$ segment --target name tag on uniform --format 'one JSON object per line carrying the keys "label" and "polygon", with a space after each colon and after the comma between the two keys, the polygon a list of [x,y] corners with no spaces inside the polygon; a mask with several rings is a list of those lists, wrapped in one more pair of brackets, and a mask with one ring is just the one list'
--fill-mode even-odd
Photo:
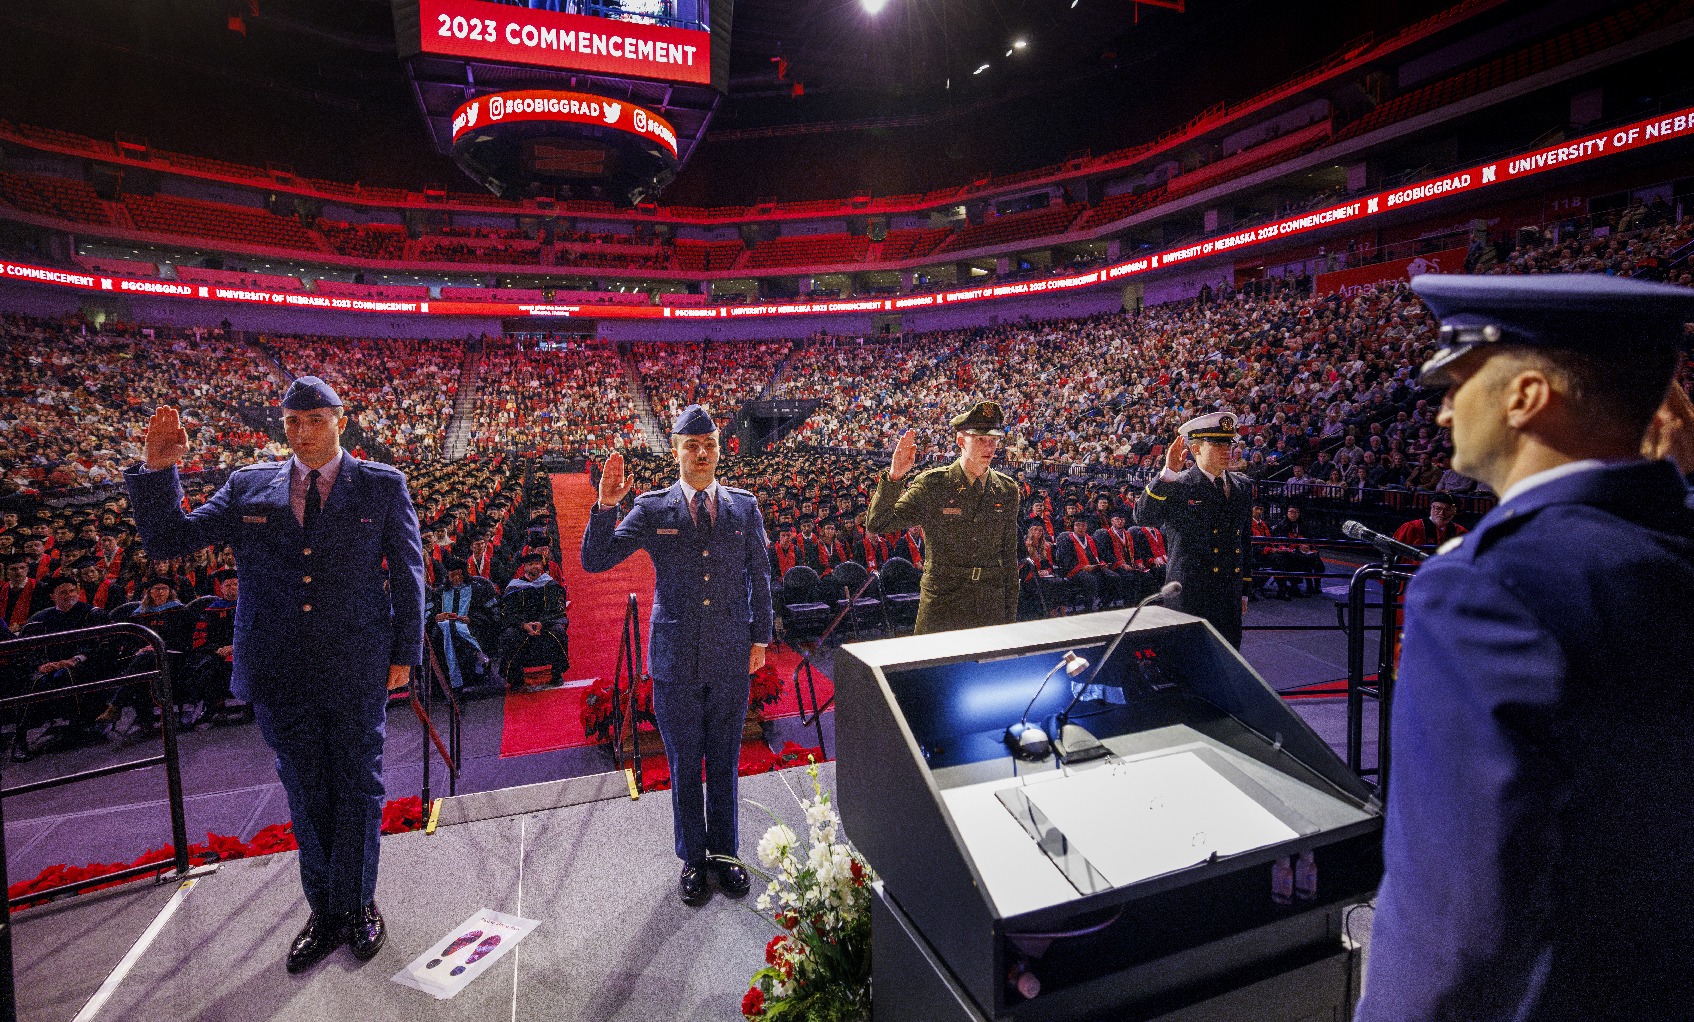
{"label": "name tag on uniform", "polygon": [[656,530],[659,535],[679,535],[679,530],[674,528],[660,528]]}
{"label": "name tag on uniform", "polygon": [[943,515],[962,515],[962,509],[960,508],[949,507],[943,509]]}
{"label": "name tag on uniform", "polygon": [[374,518],[361,518],[361,523],[366,524],[370,524],[374,523]]}
{"label": "name tag on uniform", "polygon": [[268,516],[243,516],[243,523],[262,524],[268,523]]}

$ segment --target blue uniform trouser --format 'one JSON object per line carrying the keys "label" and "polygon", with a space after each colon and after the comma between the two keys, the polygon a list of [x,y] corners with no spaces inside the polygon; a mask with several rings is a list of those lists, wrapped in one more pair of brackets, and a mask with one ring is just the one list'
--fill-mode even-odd
{"label": "blue uniform trouser", "polygon": [[256,703],[253,710],[262,735],[277,756],[277,772],[288,797],[299,856],[301,879],[307,900],[314,914],[350,913],[373,901],[376,882],[384,788],[381,773],[387,699],[377,699],[364,706]]}
{"label": "blue uniform trouser", "polygon": [[[676,856],[687,862],[701,862],[709,855],[738,855],[738,772],[742,733],[749,701],[750,678],[744,671],[736,678],[676,683],[656,679],[653,687],[654,711],[666,748],[670,771]],[[704,793],[700,782],[704,770]]]}

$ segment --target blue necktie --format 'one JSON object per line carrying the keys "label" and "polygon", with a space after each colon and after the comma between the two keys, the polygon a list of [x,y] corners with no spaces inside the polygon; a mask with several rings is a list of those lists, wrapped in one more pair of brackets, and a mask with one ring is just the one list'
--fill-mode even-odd
{"label": "blue necktie", "polygon": [[321,508],[321,494],[318,486],[320,475],[319,470],[311,470],[308,475],[310,482],[310,487],[306,497],[303,518],[303,528],[308,534],[312,533]]}
{"label": "blue necktie", "polygon": [[694,504],[696,529],[700,536],[709,538],[712,533],[712,519],[708,505],[706,491],[696,491]]}

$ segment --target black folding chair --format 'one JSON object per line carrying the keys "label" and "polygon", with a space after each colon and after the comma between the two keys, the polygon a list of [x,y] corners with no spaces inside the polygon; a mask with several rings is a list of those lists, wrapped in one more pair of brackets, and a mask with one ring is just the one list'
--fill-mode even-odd
{"label": "black folding chair", "polygon": [[[857,562],[848,560],[836,565],[825,582],[833,594],[839,589],[840,598],[832,600],[836,609],[848,606],[854,637],[858,638],[861,631],[861,613],[875,614],[882,612],[883,602],[879,588],[866,568]],[[882,631],[890,630],[885,614]]]}
{"label": "black folding chair", "polygon": [[882,565],[878,574],[886,616],[891,628],[898,625],[914,626],[920,602],[921,572],[909,560],[899,557],[890,557]]}
{"label": "black folding chair", "polygon": [[821,636],[833,616],[833,608],[827,600],[825,588],[816,572],[808,566],[796,565],[783,574],[780,595],[772,594],[776,612],[783,625],[785,638],[791,645],[796,641],[815,640]]}

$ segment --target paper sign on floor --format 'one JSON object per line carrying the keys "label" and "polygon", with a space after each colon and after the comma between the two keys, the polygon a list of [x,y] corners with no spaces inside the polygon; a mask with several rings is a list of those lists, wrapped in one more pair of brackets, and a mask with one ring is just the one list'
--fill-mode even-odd
{"label": "paper sign on floor", "polygon": [[394,982],[426,992],[439,999],[450,999],[467,986],[539,924],[535,921],[484,909],[472,915],[393,977]]}

